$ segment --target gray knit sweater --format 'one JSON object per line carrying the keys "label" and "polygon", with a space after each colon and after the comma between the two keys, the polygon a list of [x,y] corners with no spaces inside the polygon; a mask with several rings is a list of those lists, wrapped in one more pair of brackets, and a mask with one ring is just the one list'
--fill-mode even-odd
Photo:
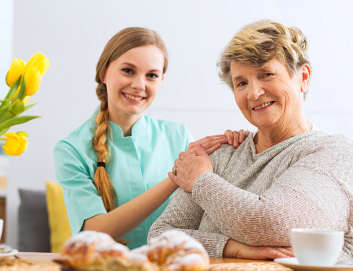
{"label": "gray knit sweater", "polygon": [[353,150],[353,140],[342,135],[331,135],[322,131],[312,130],[284,141],[258,154],[256,152],[252,132],[238,149],[226,144],[210,155],[212,161],[214,173],[204,173],[195,182],[192,193],[188,193],[179,188],[163,214],[155,221],[150,230],[148,239],[158,236],[163,232],[172,229],[178,228],[192,236],[202,243],[211,257],[222,257],[225,244],[230,238],[240,242],[255,246],[290,246],[290,232],[292,228],[313,228],[341,230],[345,232],[345,243],[340,259],[353,257]]}

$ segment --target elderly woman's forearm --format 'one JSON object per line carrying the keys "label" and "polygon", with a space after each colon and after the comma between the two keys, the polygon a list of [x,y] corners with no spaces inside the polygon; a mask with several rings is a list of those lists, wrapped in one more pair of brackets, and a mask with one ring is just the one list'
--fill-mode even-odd
{"label": "elderly woman's forearm", "polygon": [[150,229],[148,236],[148,240],[158,236],[164,232],[171,229],[181,228],[186,229],[198,229],[204,212],[201,207],[196,204],[191,198],[191,194],[179,188],[175,193],[172,199],[167,207],[160,217],[155,221]]}
{"label": "elderly woman's forearm", "polygon": [[158,236],[164,232],[170,230],[175,229],[183,231],[196,239],[203,244],[205,248],[211,257],[223,257],[223,253],[224,247],[227,242],[229,237],[221,233],[199,231],[200,222],[204,214],[204,212],[201,207],[196,204],[191,198],[191,194],[179,188],[176,192],[163,214],[155,221],[150,230],[148,236],[148,241],[153,238]]}
{"label": "elderly woman's forearm", "polygon": [[265,197],[260,196],[236,187],[215,174],[207,173],[201,176],[195,184],[193,192],[193,198],[205,211],[209,215],[211,219],[224,234],[237,241],[251,245],[259,245],[286,246],[290,245],[290,230],[295,227],[308,227],[331,228],[330,220],[322,210],[314,203],[290,188],[279,190],[273,189],[268,191]]}
{"label": "elderly woman's forearm", "polygon": [[158,236],[164,232],[168,230],[176,229],[177,230],[182,231],[191,236],[197,240],[203,245],[210,257],[214,257],[219,258],[223,257],[224,248],[226,244],[230,238],[220,233],[203,232],[198,230],[186,229],[170,226],[172,225],[164,223],[160,221],[153,224],[149,232],[148,241],[153,238]]}

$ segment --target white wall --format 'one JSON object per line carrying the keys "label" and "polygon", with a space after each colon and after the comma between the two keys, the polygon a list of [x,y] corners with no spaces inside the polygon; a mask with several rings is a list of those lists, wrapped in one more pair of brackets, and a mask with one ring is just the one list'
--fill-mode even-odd
{"label": "white wall", "polygon": [[6,84],[5,80],[3,80],[9,68],[9,64],[11,63],[12,59],[12,55],[13,21],[13,0],[0,0],[0,32],[1,36],[0,43],[0,79],[1,77],[0,84],[0,100],[7,94],[8,88]]}
{"label": "white wall", "polygon": [[196,138],[217,133],[222,133],[227,129],[251,128],[236,107],[231,91],[219,81],[216,72],[216,61],[221,51],[233,35],[243,26],[256,20],[267,18],[276,20],[284,24],[297,26],[305,33],[309,41],[311,59],[313,68],[313,76],[306,104],[307,113],[314,123],[323,129],[336,133],[343,133],[353,138],[353,110],[351,106],[353,99],[351,80],[353,72],[353,52],[352,19],[353,2],[324,0],[316,1],[240,1],[236,0],[194,1],[189,0],[167,1],[136,1],[91,0],[69,1],[23,0],[14,2],[14,25],[13,56],[28,60],[33,53],[40,51],[47,55],[51,62],[51,66],[44,78],[39,92],[32,98],[30,102],[40,102],[29,113],[43,115],[42,119],[32,121],[18,128],[29,133],[29,148],[22,156],[11,158],[9,182],[8,227],[7,237],[10,245],[17,246],[17,210],[19,203],[17,188],[21,187],[37,189],[43,189],[46,180],[55,180],[54,165],[52,156],[54,144],[69,133],[88,118],[98,104],[95,94],[95,65],[106,43],[117,31],[130,26],[141,26],[156,30],[164,40],[170,53],[170,65],[158,97],[147,113],[154,117],[186,122]]}

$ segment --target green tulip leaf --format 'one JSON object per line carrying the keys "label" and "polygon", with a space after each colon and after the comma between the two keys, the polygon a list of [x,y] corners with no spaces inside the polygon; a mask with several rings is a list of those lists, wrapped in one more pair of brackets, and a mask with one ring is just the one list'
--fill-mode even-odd
{"label": "green tulip leaf", "polygon": [[0,136],[1,136],[8,131],[9,127],[8,128],[2,129],[0,132]]}
{"label": "green tulip leaf", "polygon": [[8,104],[8,106],[1,108],[0,109],[0,123],[4,120],[6,119],[6,115],[8,114],[10,106]]}
{"label": "green tulip leaf", "polygon": [[25,96],[26,91],[25,76],[24,77],[22,81],[20,90],[17,94],[14,100],[14,101],[19,100],[23,100]]}
{"label": "green tulip leaf", "polygon": [[12,115],[13,113],[13,116],[17,116],[22,113],[24,112],[25,108],[24,104],[22,100],[18,100],[11,104],[11,105],[9,110]]}
{"label": "green tulip leaf", "polygon": [[15,83],[10,89],[7,95],[1,105],[0,104],[0,109],[10,104],[11,102],[12,97],[13,97],[17,90],[21,80],[21,76],[20,76]]}
{"label": "green tulip leaf", "polygon": [[40,116],[18,116],[20,117],[15,117],[7,120],[5,121],[0,124],[0,132],[3,129],[11,127],[11,126],[21,124],[29,121],[36,118],[40,118]]}
{"label": "green tulip leaf", "polygon": [[35,104],[31,104],[27,106],[25,106],[25,110],[23,111],[26,111],[31,108],[38,103],[33,103]]}

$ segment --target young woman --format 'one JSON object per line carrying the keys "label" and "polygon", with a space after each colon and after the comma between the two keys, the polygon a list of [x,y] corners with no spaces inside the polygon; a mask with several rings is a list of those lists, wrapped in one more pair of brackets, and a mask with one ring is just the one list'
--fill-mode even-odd
{"label": "young woman", "polygon": [[157,94],[168,65],[168,57],[164,43],[156,32],[142,28],[127,28],[116,34],[107,44],[98,62],[96,70],[97,95],[101,103],[90,119],[57,144],[54,151],[54,155],[57,179],[64,190],[64,198],[73,235],[81,230],[93,230],[107,233],[117,240],[123,238],[131,249],[146,244],[148,231],[152,224],[165,209],[172,194],[178,187],[167,175],[181,150],[191,152],[200,142],[209,154],[226,142],[236,146],[244,140],[244,131],[236,132],[227,131],[226,135],[219,135],[205,138],[195,142],[185,124],[155,119],[143,115],[144,111],[150,106]]}

